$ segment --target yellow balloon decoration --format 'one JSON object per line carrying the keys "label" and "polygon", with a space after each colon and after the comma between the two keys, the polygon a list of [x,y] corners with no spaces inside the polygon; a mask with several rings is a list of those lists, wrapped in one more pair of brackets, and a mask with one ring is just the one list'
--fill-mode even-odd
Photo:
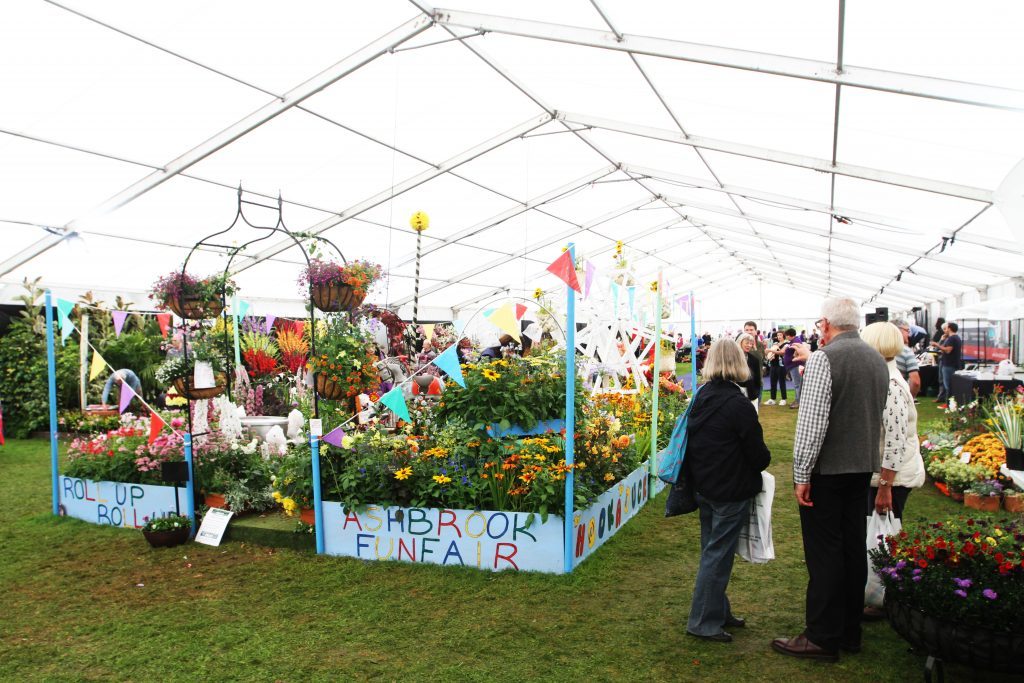
{"label": "yellow balloon decoration", "polygon": [[417,211],[410,217],[410,224],[413,230],[417,232],[422,232],[429,228],[429,218],[427,214],[421,211]]}

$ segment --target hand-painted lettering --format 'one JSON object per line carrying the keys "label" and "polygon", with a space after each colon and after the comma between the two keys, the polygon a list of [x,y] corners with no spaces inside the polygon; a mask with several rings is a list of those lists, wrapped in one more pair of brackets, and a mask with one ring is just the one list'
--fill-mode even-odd
{"label": "hand-painted lettering", "polygon": [[421,538],[420,562],[426,562],[426,556],[434,551],[428,547],[428,543],[439,542],[439,539],[435,538]]}
{"label": "hand-painted lettering", "polygon": [[[475,511],[467,517],[464,525],[466,530],[466,534],[471,538],[478,538],[486,532],[487,521],[483,514],[479,511]],[[481,527],[479,532],[474,534],[470,527],[470,523],[475,518],[479,518],[481,523]]]}
{"label": "hand-painted lettering", "polygon": [[[510,523],[508,515],[502,512],[495,512],[487,521],[487,533],[490,538],[495,539],[502,538],[508,531]],[[501,531],[497,534],[492,531],[492,525],[499,517],[503,520],[504,525]]]}
{"label": "hand-painted lettering", "polygon": [[392,553],[394,549],[394,538],[388,538],[388,550],[387,554],[382,557],[380,554],[379,548],[381,539],[380,537],[375,537],[375,551],[376,559],[381,560],[386,560],[390,558]]}
{"label": "hand-painted lettering", "polygon": [[[461,538],[462,534],[456,523],[457,517],[454,511],[449,509],[439,509],[438,514],[437,535],[441,535],[443,527],[450,527],[454,529],[458,537]],[[446,514],[451,518],[446,521],[445,519]]]}
{"label": "hand-painted lettering", "polygon": [[[512,540],[517,541],[517,536],[520,532],[525,535],[530,537],[531,540],[535,542],[537,541],[536,537],[527,530],[528,526],[525,522],[523,526],[519,526],[518,521],[518,513],[513,516],[513,533]],[[529,518],[529,515],[525,516]]]}
{"label": "hand-painted lettering", "polygon": [[354,523],[357,528],[361,531],[364,531],[358,517],[355,511],[351,511],[346,511],[346,517],[343,524],[343,530],[346,529],[350,521]]}
{"label": "hand-painted lettering", "polygon": [[66,477],[63,480],[63,489],[64,497],[78,497],[73,494],[74,489],[74,480]]}
{"label": "hand-painted lettering", "polygon": [[[427,514],[426,510],[418,508],[410,508],[408,511],[408,533],[415,535],[425,535],[431,532],[433,528],[432,524],[427,518]],[[421,531],[414,530],[414,526],[420,523],[426,524],[426,528]]]}
{"label": "hand-painted lettering", "polygon": [[140,500],[145,497],[145,489],[140,486],[136,485],[132,485],[130,488],[130,493],[131,505],[134,506],[136,501]]}
{"label": "hand-painted lettering", "polygon": [[[494,568],[497,569],[499,559],[507,561],[514,568],[518,570],[518,566],[512,559],[516,554],[518,550],[516,545],[512,543],[505,543],[499,542],[496,546],[495,551]],[[502,554],[503,547],[512,551],[508,554]]]}
{"label": "hand-painted lettering", "polygon": [[405,528],[404,524],[405,516],[400,508],[395,508],[386,510],[388,530],[390,533],[392,529],[392,523],[396,522],[400,531],[404,532]]}
{"label": "hand-painted lettering", "polygon": [[411,551],[405,544],[405,539],[399,537],[398,542],[398,560],[402,560],[403,549],[407,557],[414,562],[416,561],[416,539],[411,539]]}
{"label": "hand-painted lettering", "polygon": [[362,557],[361,552],[362,548],[369,548],[370,546],[368,540],[369,539],[374,537],[370,534],[360,533],[356,535],[356,557]]}
{"label": "hand-painted lettering", "polygon": [[464,566],[464,562],[455,540],[452,540],[444,557],[441,564],[446,565],[449,557],[454,556],[458,559],[458,563]]}
{"label": "hand-painted lettering", "polygon": [[375,532],[381,529],[383,523],[383,519],[375,513],[381,509],[377,506],[371,505],[366,508],[365,514],[368,519],[375,523],[374,527],[367,523],[365,527],[367,531]]}

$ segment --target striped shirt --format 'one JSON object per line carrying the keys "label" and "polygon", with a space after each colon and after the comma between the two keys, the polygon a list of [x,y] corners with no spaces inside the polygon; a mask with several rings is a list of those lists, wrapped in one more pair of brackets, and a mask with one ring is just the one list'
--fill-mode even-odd
{"label": "striped shirt", "polygon": [[909,372],[918,372],[920,365],[916,356],[909,347],[904,346],[901,352],[895,357],[896,366],[903,378],[908,379]]}
{"label": "striped shirt", "polygon": [[829,427],[829,417],[832,404],[832,380],[830,363],[824,351],[813,352],[807,362],[803,376],[802,393],[794,442],[794,457],[793,462],[794,484],[810,484],[811,474],[816,464]]}

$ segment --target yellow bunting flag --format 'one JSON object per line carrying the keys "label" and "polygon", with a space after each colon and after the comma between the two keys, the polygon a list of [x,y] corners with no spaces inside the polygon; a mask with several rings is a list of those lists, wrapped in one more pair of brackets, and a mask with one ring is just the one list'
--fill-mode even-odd
{"label": "yellow bunting flag", "polygon": [[428,340],[432,339],[435,327],[435,324],[424,324],[422,325],[424,332],[424,338]]}
{"label": "yellow bunting flag", "polygon": [[487,320],[503,331],[510,335],[517,341],[521,341],[519,326],[519,322],[516,317],[514,308],[512,302],[507,302],[488,316]]}
{"label": "yellow bunting flag", "polygon": [[90,368],[90,381],[95,379],[105,370],[106,364],[104,360],[98,352],[94,350],[94,351]]}

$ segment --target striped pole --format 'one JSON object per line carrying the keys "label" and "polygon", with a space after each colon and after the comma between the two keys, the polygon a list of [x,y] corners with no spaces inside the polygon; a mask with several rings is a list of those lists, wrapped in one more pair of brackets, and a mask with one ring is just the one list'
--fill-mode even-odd
{"label": "striped pole", "polygon": [[[575,412],[575,294],[575,290],[567,284],[566,359],[565,363],[566,401],[565,464],[570,467],[574,462]],[[572,573],[574,558],[573,550],[574,520],[574,473],[572,469],[566,472],[565,492],[564,541],[564,573]],[[568,247],[571,262],[575,263],[575,247],[571,242]]]}
{"label": "striped pole", "polygon": [[417,237],[416,260],[415,270],[414,291],[413,316],[413,326],[418,325],[418,299],[420,279],[421,249],[421,245],[422,231],[417,230]]}
{"label": "striped pole", "polygon": [[654,353],[652,379],[651,443],[650,462],[650,472],[652,479],[657,475],[658,429],[661,351],[662,314],[662,272],[659,268],[657,286],[654,298],[655,317],[654,328]]}

